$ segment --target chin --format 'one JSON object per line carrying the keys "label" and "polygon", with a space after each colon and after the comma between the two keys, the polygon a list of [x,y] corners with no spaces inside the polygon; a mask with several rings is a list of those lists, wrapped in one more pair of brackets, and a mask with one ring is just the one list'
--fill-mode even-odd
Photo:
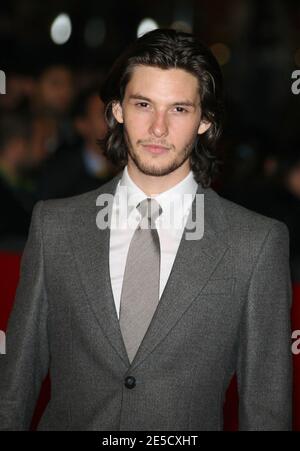
{"label": "chin", "polygon": [[144,174],[150,176],[165,176],[170,174],[175,171],[178,167],[178,165],[171,164],[167,165],[163,165],[159,164],[155,165],[151,164],[142,164],[138,166],[138,169]]}

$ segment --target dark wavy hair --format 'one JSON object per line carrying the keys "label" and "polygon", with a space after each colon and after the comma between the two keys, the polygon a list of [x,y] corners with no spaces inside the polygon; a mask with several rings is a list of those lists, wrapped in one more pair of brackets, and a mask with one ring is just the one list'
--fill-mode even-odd
{"label": "dark wavy hair", "polygon": [[145,34],[134,42],[116,61],[112,67],[100,91],[100,95],[105,105],[106,118],[108,125],[108,132],[104,140],[98,142],[103,148],[106,156],[116,165],[121,167],[126,165],[128,160],[126,143],[124,138],[123,125],[117,122],[112,111],[112,107],[115,102],[123,102],[126,87],[135,67],[139,65],[157,67],[163,69],[180,68],[194,75],[198,79],[202,113],[202,119],[209,121],[211,125],[205,133],[197,136],[190,158],[191,167],[196,181],[204,187],[210,186],[212,180],[218,171],[221,162],[216,156],[216,144],[222,130],[223,114],[223,86],[221,69],[211,51],[194,37],[193,35],[171,29],[158,29]]}

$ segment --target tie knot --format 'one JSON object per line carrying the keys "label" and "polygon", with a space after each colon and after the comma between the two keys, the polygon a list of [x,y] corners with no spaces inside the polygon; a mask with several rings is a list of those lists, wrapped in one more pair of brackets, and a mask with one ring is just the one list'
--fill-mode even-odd
{"label": "tie knot", "polygon": [[161,215],[162,211],[162,209],[159,203],[153,198],[146,198],[137,205],[137,209],[141,212],[142,219],[147,218],[152,223]]}

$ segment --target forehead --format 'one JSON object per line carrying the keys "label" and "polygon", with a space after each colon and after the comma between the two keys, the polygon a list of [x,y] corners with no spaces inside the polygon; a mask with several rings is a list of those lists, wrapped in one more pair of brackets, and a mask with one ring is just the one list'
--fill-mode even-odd
{"label": "forehead", "polygon": [[148,66],[143,66],[141,65],[134,68],[129,82],[126,87],[125,96],[126,97],[137,93],[155,100],[175,101],[186,100],[196,101],[199,97],[199,87],[197,77],[186,71],[178,68],[164,69]]}

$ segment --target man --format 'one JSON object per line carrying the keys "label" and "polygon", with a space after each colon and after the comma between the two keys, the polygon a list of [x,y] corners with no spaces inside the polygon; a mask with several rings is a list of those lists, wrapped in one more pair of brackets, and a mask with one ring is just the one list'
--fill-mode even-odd
{"label": "man", "polygon": [[103,150],[97,143],[97,139],[103,139],[107,130],[107,126],[104,115],[104,106],[98,94],[99,88],[92,86],[81,92],[76,101],[73,110],[73,120],[78,136],[78,144],[71,146],[65,146],[65,148],[51,156],[45,161],[41,168],[38,180],[38,193],[39,199],[61,198],[79,194],[95,189],[111,179],[116,173],[113,166],[103,154]]}
{"label": "man", "polygon": [[41,69],[36,81],[36,86],[31,101],[31,107],[33,115],[33,134],[31,146],[32,156],[36,165],[40,165],[51,155],[57,154],[64,150],[65,146],[70,146],[75,142],[75,138],[72,125],[69,119],[69,113],[74,97],[74,84],[73,75],[71,69],[64,64],[56,63],[52,63]]}
{"label": "man", "polygon": [[[34,210],[29,237],[23,257],[20,281],[7,335],[7,354],[1,359],[0,420],[1,429],[28,429],[42,380],[50,367],[51,384],[51,400],[39,425],[39,430],[222,430],[222,414],[225,391],[233,375],[237,372],[239,391],[239,426],[241,430],[287,430],[291,428],[290,279],[288,260],[288,234],[286,226],[280,222],[252,212],[220,197],[208,186],[216,168],[215,146],[220,130],[221,100],[221,77],[219,68],[212,54],[190,35],[172,30],[156,30],[143,36],[119,58],[108,78],[103,94],[108,122],[107,153],[111,160],[125,165],[124,171],[100,188],[72,198],[38,202]],[[204,225],[202,234],[186,233],[194,223],[196,229],[202,221]]]}

